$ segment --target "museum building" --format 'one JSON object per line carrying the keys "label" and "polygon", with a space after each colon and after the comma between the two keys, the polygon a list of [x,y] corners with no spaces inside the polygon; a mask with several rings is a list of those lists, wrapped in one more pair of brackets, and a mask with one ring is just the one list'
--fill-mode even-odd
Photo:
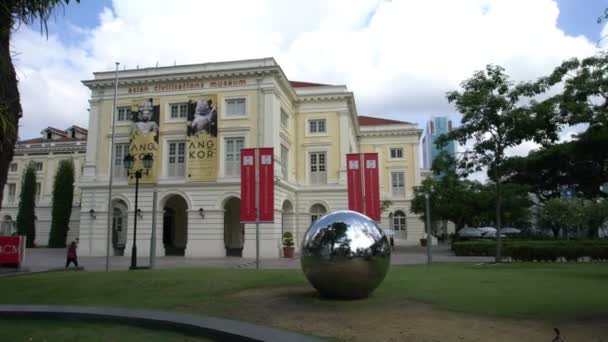
{"label": "museum building", "polygon": [[[274,147],[274,223],[261,223],[260,255],[264,258],[281,257],[281,234],[286,231],[293,232],[297,244],[311,223],[326,212],[347,208],[346,153],[377,152],[379,157],[381,200],[390,200],[390,205],[382,213],[381,226],[395,229],[396,244],[416,244],[423,235],[423,224],[419,217],[409,213],[414,186],[420,185],[419,142],[422,130],[412,123],[358,115],[354,95],[345,86],[290,81],[273,58],[151,68],[118,71],[117,105],[113,112],[115,71],[95,72],[93,79],[82,81],[91,91],[86,157],[79,185],[82,200],[79,221],[80,254],[100,256],[106,253],[108,217],[111,217],[111,254],[130,256],[134,221],[137,215],[137,244],[139,257],[147,256],[150,250],[153,216],[153,193],[157,192],[156,215],[156,255],[182,255],[190,257],[256,256],[255,224],[241,224],[240,219],[240,148]],[[140,180],[137,211],[135,211],[135,189],[133,172],[137,168],[145,171]],[[128,170],[124,166],[126,154],[135,156],[135,166]],[[111,208],[108,208],[108,187],[111,176],[113,184]],[[151,168],[143,168],[142,156],[152,156]],[[110,144],[114,122],[114,145]]]}

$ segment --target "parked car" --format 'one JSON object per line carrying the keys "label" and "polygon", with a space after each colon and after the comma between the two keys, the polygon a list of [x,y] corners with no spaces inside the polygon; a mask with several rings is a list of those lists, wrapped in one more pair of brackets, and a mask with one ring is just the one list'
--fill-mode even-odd
{"label": "parked car", "polygon": [[481,238],[483,234],[482,231],[477,228],[466,227],[458,231],[458,236],[464,238]]}

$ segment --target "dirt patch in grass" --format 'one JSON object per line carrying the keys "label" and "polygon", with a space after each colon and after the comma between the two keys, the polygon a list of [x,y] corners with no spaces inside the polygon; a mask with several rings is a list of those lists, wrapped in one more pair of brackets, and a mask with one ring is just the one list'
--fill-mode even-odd
{"label": "dirt patch in grass", "polygon": [[559,328],[564,341],[608,341],[608,321],[606,317],[567,321],[517,320],[467,314],[448,311],[429,304],[405,300],[385,303],[371,302],[366,300],[350,301],[339,301],[322,299],[310,287],[292,287],[288,288],[254,289],[239,292],[233,296],[240,304],[229,311],[229,315],[233,318],[343,341],[508,341],[527,342],[551,341],[555,336],[554,327]]}

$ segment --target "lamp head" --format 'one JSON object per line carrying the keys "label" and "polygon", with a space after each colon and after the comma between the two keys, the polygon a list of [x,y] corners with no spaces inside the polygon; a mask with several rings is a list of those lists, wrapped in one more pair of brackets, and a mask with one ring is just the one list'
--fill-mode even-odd
{"label": "lamp head", "polygon": [[133,156],[134,155],[128,154],[124,157],[123,162],[123,164],[126,169],[128,170],[132,168],[135,160]]}
{"label": "lamp head", "polygon": [[143,162],[144,168],[148,170],[151,169],[153,162],[153,156],[150,152],[143,157]]}

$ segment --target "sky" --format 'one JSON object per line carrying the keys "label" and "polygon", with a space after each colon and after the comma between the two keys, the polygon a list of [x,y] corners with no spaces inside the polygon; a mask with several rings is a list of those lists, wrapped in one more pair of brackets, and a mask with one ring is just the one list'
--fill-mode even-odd
{"label": "sky", "polygon": [[[115,61],[119,61],[122,68],[160,66],[268,57],[274,57],[291,80],[345,85],[354,93],[359,114],[395,119],[417,123],[421,129],[432,115],[447,115],[457,123],[459,115],[445,97],[446,92],[458,89],[460,83],[488,63],[502,65],[514,81],[527,81],[545,75],[565,59],[588,56],[598,52],[598,40],[608,32],[608,27],[595,21],[608,5],[608,0],[327,0],[290,1],[274,0],[236,0],[214,1],[81,0],[56,10],[48,25],[48,36],[41,33],[39,23],[19,26],[13,33],[11,43],[24,113],[20,123],[20,139],[36,138],[47,125],[65,129],[73,124],[87,127],[89,91],[80,81],[92,78],[95,71],[113,70]],[[512,150],[510,154],[525,154],[535,145],[525,144]],[[564,131],[564,140],[580,127]]]}

